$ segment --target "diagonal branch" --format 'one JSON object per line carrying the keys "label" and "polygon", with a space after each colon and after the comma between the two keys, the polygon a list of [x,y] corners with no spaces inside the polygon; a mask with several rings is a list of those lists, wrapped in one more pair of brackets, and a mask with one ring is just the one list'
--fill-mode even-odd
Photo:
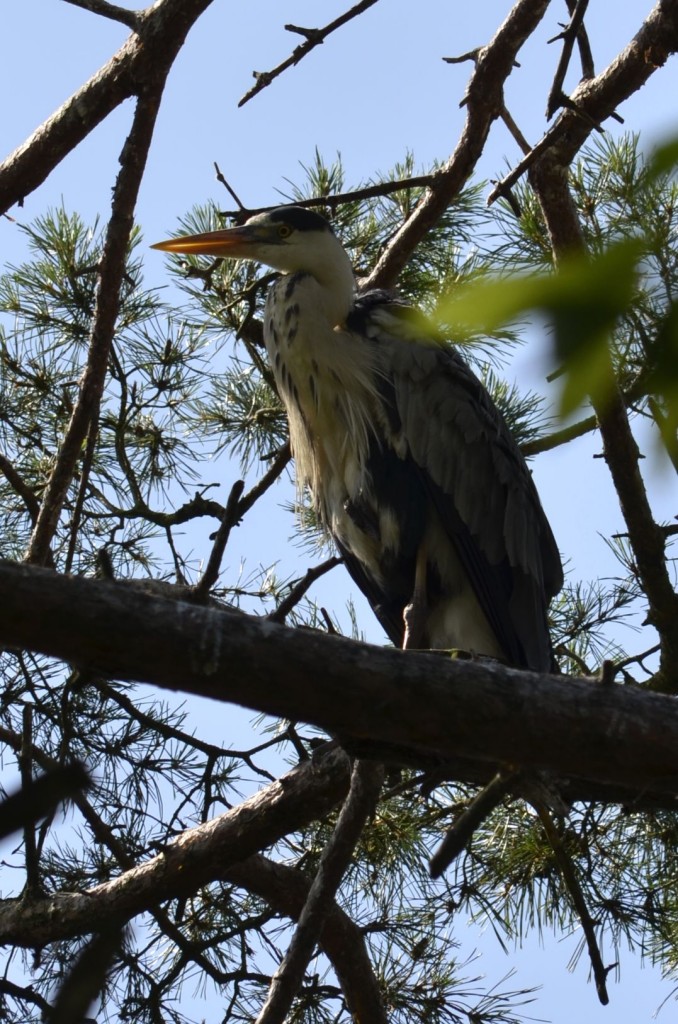
{"label": "diagonal branch", "polygon": [[347,792],[349,780],[348,759],[342,751],[331,749],[327,753],[302,764],[233,809],[207,823],[185,831],[156,856],[108,881],[80,893],[62,893],[31,901],[30,912],[21,900],[0,900],[0,942],[24,946],[41,946],[48,942],[98,931],[102,923],[123,922],[167,899],[194,892],[202,885],[225,878],[229,866],[238,863],[289,833],[328,813]]}
{"label": "diagonal branch", "polygon": [[295,932],[282,962],[272,978],[267,999],[257,1019],[257,1024],[284,1024],[303,979],[308,964],[323,928],[326,915],[334,900],[334,896],[348,867],[368,817],[373,813],[383,779],[383,769],[380,765],[364,761],[357,761],[353,768],[349,792],[332,835],[324,850]]}
{"label": "diagonal branch", "polygon": [[161,0],[144,11],[136,13],[136,29],[110,60],[75,93],[0,165],[0,214],[16,203],[20,203],[46,179],[54,168],[100,123],[125,100],[140,93],[148,86],[160,87],[191,27],[213,0]]}
{"label": "diagonal branch", "polygon": [[137,31],[141,22],[138,12],[109,3],[108,0],[65,0],[72,5],[84,9],[101,16],[122,23],[132,30]]}
{"label": "diagonal branch", "polygon": [[285,25],[286,30],[301,35],[305,38],[305,42],[296,47],[288,58],[269,72],[253,72],[256,83],[240,100],[237,106],[241,107],[261,91],[268,86],[281,74],[290,67],[297,64],[313,49],[324,42],[327,37],[333,32],[374,5],[379,0],[361,0],[356,5],[339,17],[322,28],[314,29],[303,28],[289,24]]}
{"label": "diagonal branch", "polygon": [[[350,917],[333,902],[327,907],[320,937],[321,947],[333,965],[349,1009],[355,1021],[363,1021],[372,1024],[386,1024],[387,1019],[377,979],[374,974],[366,948],[363,933]],[[294,919],[298,919],[308,898],[310,886],[308,879],[299,871],[282,864],[275,863],[260,855],[254,855],[245,861],[232,866],[225,871],[224,879],[261,896],[278,912]]]}
{"label": "diagonal branch", "polygon": [[583,27],[583,21],[589,0],[576,0],[570,22],[561,35],[548,42],[553,42],[559,38],[563,38],[563,47],[554,79],[548,98],[546,115],[548,121],[563,102],[563,89],[564,81],[575,44]]}
{"label": "diagonal branch", "polygon": [[464,102],[467,110],[466,122],[454,152],[438,174],[435,186],[430,189],[382,254],[366,282],[364,287],[392,287],[414,250],[461,190],[473,171],[483,151],[493,121],[500,117],[505,107],[503,94],[504,84],[514,68],[517,53],[538,25],[548,6],[548,0],[519,0],[487,46],[479,50]]}

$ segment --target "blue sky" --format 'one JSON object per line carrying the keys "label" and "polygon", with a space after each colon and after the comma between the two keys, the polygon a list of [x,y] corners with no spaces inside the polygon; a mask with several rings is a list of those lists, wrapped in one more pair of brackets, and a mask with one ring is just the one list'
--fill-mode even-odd
{"label": "blue sky", "polygon": [[[273,204],[288,180],[301,179],[299,162],[311,162],[316,145],[327,159],[341,152],[349,185],[377,175],[412,150],[419,165],[447,157],[455,145],[465,118],[460,102],[471,66],[443,64],[442,57],[463,53],[487,41],[510,8],[509,1],[487,0],[471,5],[439,0],[385,0],[334,36],[240,110],[236,102],[252,83],[251,71],[269,69],[286,57],[299,40],[282,29],[285,22],[311,27],[336,17],[349,3],[306,0],[216,0],[188,37],[169,80],[138,208],[138,220],[148,243],[164,238],[191,205],[213,197],[221,207],[231,205],[214,179],[214,160],[249,206]],[[0,133],[4,157],[111,56],[128,34],[122,26],[56,0],[24,0],[4,6],[0,89],[4,99]],[[602,460],[592,460],[598,444],[589,438],[534,464],[535,477],[561,547],[576,575],[614,574],[615,566],[600,535],[622,524]],[[546,984],[533,1013],[559,1024],[570,1024],[575,1012],[591,1023],[634,1024],[647,1020],[670,989],[653,970],[636,971],[632,956],[624,959],[621,984],[611,985],[612,1007],[601,1010],[581,964],[573,978],[564,969],[573,944],[549,942],[545,954],[531,941],[519,957],[518,985]],[[106,218],[120,150],[131,119],[132,103],[126,103],[61,165],[39,191],[27,197],[24,209],[11,211],[18,222],[27,222],[59,203],[89,220]],[[531,143],[544,132],[546,94],[558,57],[558,45],[546,46],[564,17],[565,5],[554,3],[538,34],[530,40],[507,87],[507,105]],[[678,129],[675,60],[620,110],[629,129],[643,129],[647,145]],[[587,22],[599,71],[631,37],[651,5],[641,0],[613,4],[592,0]],[[245,533],[234,556],[256,561],[281,556],[293,566],[303,553],[288,544],[291,524],[262,507],[256,552],[248,548]],[[519,154],[502,124],[496,124],[478,176],[494,178]],[[543,385],[543,350],[524,349],[511,372],[530,388]],[[26,252],[17,224],[3,218],[0,222],[1,262],[18,263]],[[674,481],[658,472],[650,458],[648,468],[651,488],[663,515],[675,514]],[[470,940],[488,953],[481,969],[497,979],[512,966],[490,937]],[[148,282],[162,287],[168,280],[165,263],[157,253],[149,253],[146,263]],[[376,643],[382,640],[363,605],[361,624]]]}

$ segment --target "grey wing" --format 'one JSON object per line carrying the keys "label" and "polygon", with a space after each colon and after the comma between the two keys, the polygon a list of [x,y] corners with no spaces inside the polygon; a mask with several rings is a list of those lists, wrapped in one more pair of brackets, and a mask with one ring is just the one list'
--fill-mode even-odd
{"label": "grey wing", "polygon": [[503,418],[480,381],[454,350],[431,339],[413,340],[411,326],[395,331],[403,318],[384,306],[372,311],[372,335],[381,354],[384,406],[392,433],[390,442],[402,458],[415,462],[424,485],[495,635],[512,663],[542,671],[553,668],[546,616],[548,601],[563,586],[560,556],[529,470]]}

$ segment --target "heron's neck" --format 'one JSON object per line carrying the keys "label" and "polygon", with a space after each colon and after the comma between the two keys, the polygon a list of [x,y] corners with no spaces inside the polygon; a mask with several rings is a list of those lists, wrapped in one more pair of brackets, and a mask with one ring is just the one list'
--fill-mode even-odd
{"label": "heron's neck", "polygon": [[343,324],[353,304],[355,288],[354,276],[351,262],[342,247],[338,245],[329,259],[319,259],[314,262],[313,269],[308,272],[307,287],[301,290],[308,295],[308,300],[314,304],[316,315],[322,316],[333,327]]}

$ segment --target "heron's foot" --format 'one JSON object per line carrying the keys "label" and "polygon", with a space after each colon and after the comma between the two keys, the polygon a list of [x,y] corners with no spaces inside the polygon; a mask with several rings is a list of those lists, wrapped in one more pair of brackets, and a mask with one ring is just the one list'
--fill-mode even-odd
{"label": "heron's foot", "polygon": [[426,607],[425,603],[414,600],[403,609],[403,618],[405,626],[403,645],[403,649],[409,650],[426,649],[424,642],[426,619]]}

